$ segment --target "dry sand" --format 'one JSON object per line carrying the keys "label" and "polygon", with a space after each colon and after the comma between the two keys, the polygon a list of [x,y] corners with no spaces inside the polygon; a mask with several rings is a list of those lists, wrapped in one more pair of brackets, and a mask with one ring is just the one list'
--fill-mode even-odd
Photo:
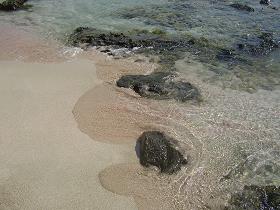
{"label": "dry sand", "polygon": [[27,209],[52,209],[131,209],[136,209],[133,199],[114,194],[104,189],[100,184],[98,177],[99,172],[111,165],[124,162],[128,158],[134,158],[132,145],[112,145],[94,141],[79,130],[72,114],[72,110],[81,95],[94,86],[101,82],[96,79],[95,68],[92,62],[84,60],[75,60],[58,64],[26,63],[18,61],[0,61],[0,91],[1,95],[0,116],[0,209],[6,210]]}

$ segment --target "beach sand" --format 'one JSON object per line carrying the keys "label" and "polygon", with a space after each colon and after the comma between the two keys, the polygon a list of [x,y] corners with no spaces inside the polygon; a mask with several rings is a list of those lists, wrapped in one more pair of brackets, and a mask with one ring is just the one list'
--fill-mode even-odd
{"label": "beach sand", "polygon": [[98,175],[100,171],[113,164],[121,163],[128,159],[134,157],[132,145],[113,145],[94,141],[79,130],[72,114],[73,107],[78,100],[87,90],[100,83],[96,76],[94,64],[90,61],[78,59],[66,62],[44,64],[42,63],[24,63],[20,61],[0,61],[0,90],[1,94],[0,113],[1,118],[0,127],[0,209],[99,209],[137,209],[132,198],[120,196],[112,193],[103,188],[99,181]]}
{"label": "beach sand", "polygon": [[[236,90],[225,89],[207,83],[200,78],[209,74],[199,63],[191,60],[181,60],[176,62],[179,78],[189,81],[200,89],[204,100],[201,104],[181,103],[170,100],[159,101],[142,98],[131,90],[116,87],[115,82],[121,76],[127,74],[149,74],[158,66],[149,62],[149,58],[139,58],[135,55],[124,59],[114,59],[94,50],[83,52],[78,49],[52,45],[33,35],[23,31],[5,26],[5,30],[0,32],[0,91],[1,95],[0,114],[0,209],[138,209],[223,209],[225,202],[233,191],[242,189],[245,183],[254,184],[256,179],[254,171],[258,170],[266,176],[267,170],[258,163],[264,159],[272,160],[272,167],[279,168],[274,162],[280,160],[274,151],[279,151],[279,90],[271,91],[260,90],[253,94]],[[155,170],[144,168],[140,165],[135,152],[135,143],[140,134],[148,130],[160,130],[175,138],[189,162],[180,172],[171,176],[162,174]],[[251,167],[237,168],[247,157],[254,160]],[[221,179],[232,171],[232,179],[221,182]],[[280,181],[277,175],[267,180]]]}

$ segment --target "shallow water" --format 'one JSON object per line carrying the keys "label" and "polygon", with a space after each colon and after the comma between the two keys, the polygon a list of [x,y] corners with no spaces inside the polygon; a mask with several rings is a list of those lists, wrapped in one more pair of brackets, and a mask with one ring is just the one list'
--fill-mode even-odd
{"label": "shallow water", "polygon": [[[29,12],[25,11],[19,11],[15,13],[0,13],[0,21],[5,23],[9,22],[18,25],[26,27],[35,28],[40,32],[47,36],[50,36],[56,38],[63,38],[67,32],[72,32],[76,27],[83,26],[91,26],[104,29],[114,30],[124,28],[130,28],[134,27],[135,22],[127,21],[127,20],[115,17],[114,13],[118,10],[126,6],[131,6],[129,7],[144,5],[155,4],[151,1],[147,0],[140,1],[132,0],[133,1],[123,0],[119,1],[115,0],[94,0],[96,1],[82,0],[79,1],[71,0],[62,1],[64,0],[31,0],[28,2],[34,6]],[[159,0],[158,5],[166,0]],[[141,23],[137,24],[141,27]]]}
{"label": "shallow water", "polygon": [[[122,194],[145,198],[145,194],[138,189],[120,189],[111,180],[113,174],[120,177],[127,170],[127,180],[119,180],[123,184],[132,182],[136,188],[140,185],[150,187],[148,183],[156,180],[163,184],[161,190],[166,192],[165,199],[173,200],[178,209],[218,209],[219,199],[225,201],[230,193],[241,188],[246,184],[255,184],[260,185],[271,184],[280,185],[280,132],[279,84],[280,78],[280,51],[277,49],[267,55],[253,56],[242,53],[243,58],[248,59],[250,63],[235,63],[213,60],[199,60],[199,53],[184,51],[184,59],[177,61],[175,66],[181,77],[195,84],[201,91],[204,101],[200,106],[166,101],[156,102],[117,92],[111,85],[121,75],[132,71],[114,72],[115,63],[103,65],[98,75],[105,81],[110,83],[109,87],[100,86],[100,94],[94,90],[86,93],[77,104],[76,111],[82,119],[77,120],[82,130],[93,138],[107,140],[118,135],[129,139],[134,138],[145,129],[162,129],[178,139],[191,159],[189,166],[173,177],[159,177],[154,174],[130,165],[113,166],[114,170],[108,169],[101,177],[102,184],[109,190]],[[188,1],[178,0],[144,1],[128,0],[115,1],[111,0],[82,1],[66,0],[29,0],[33,7],[31,11],[21,11],[10,13],[0,12],[0,24],[11,24],[28,31],[34,31],[45,37],[65,42],[66,36],[79,26],[90,26],[105,30],[120,31],[135,29],[160,29],[175,34],[186,36],[203,37],[216,46],[235,47],[238,43],[247,41],[254,43],[261,32],[272,32],[276,41],[280,41],[280,10],[259,5],[258,1],[251,0],[245,1],[256,10],[252,13],[236,10],[229,6],[229,1],[208,0]],[[117,99],[108,104],[109,99],[102,100],[111,94]],[[280,8],[280,1],[274,0],[271,5]],[[98,97],[99,100],[89,103],[91,97]],[[50,51],[42,51],[34,53],[39,56]],[[157,189],[151,189],[155,195],[162,193]],[[109,124],[116,129],[103,129]],[[35,47],[46,48],[39,45],[31,45]],[[107,95],[99,97],[104,91]],[[113,126],[121,121],[120,126]],[[133,73],[146,72],[138,70]],[[168,194],[164,189],[173,193]],[[99,114],[102,120],[98,121]],[[11,50],[7,45],[5,49]],[[137,180],[133,182],[132,177]],[[146,179],[152,177],[151,181]]]}
{"label": "shallow water", "polygon": [[[248,0],[245,2],[256,10],[253,12],[239,11],[229,6],[232,2],[227,1],[207,0],[192,1],[176,0],[167,0],[153,1],[149,0],[137,1],[131,1],[125,0],[119,1],[109,0],[103,1],[99,0],[91,1],[85,0],[79,1],[69,0],[65,1],[59,0],[49,0],[43,1],[29,0],[33,7],[30,11],[20,11],[13,13],[6,13],[0,12],[0,23],[10,23],[24,28],[24,30],[34,30],[40,33],[45,37],[49,37],[65,43],[67,34],[71,33],[76,27],[83,26],[89,26],[101,29],[116,31],[125,31],[133,29],[146,29],[150,30],[159,29],[175,34],[187,37],[191,36],[199,39],[206,40],[209,45],[215,48],[214,50],[195,49],[191,49],[192,59],[201,60],[207,68],[216,74],[207,80],[208,82],[219,81],[223,87],[228,87],[236,89],[240,89],[251,92],[259,88],[271,90],[276,88],[280,83],[280,50],[278,49],[265,56],[253,56],[237,50],[244,62],[218,60],[215,58],[216,48],[237,48],[238,44],[243,43],[258,44],[261,33],[266,32],[273,33],[275,42],[280,42],[280,27],[279,23],[280,15],[280,1],[273,0],[270,7],[264,6],[253,0]],[[204,51],[204,54],[199,52]]]}

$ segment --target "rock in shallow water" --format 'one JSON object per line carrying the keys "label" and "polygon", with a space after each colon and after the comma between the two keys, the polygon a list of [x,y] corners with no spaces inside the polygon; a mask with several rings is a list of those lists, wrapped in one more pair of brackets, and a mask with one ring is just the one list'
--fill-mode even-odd
{"label": "rock in shallow water", "polygon": [[124,33],[112,32],[101,31],[94,28],[86,27],[78,27],[70,36],[68,42],[72,45],[77,47],[86,46],[111,46],[117,48],[127,48],[131,49],[137,47],[151,47],[157,49],[161,49],[166,50],[172,48],[187,44],[181,40],[168,38],[164,37],[163,38],[164,34],[155,33],[147,31],[141,30],[137,30],[129,32]]}
{"label": "rock in shallow water", "polygon": [[158,73],[153,73],[149,75],[126,75],[121,77],[117,82],[118,87],[130,88],[132,89],[141,96],[149,98],[158,99],[174,99],[178,101],[184,102],[190,100],[200,101],[200,94],[197,88],[191,84],[187,82],[179,81],[173,81],[170,77],[170,73],[162,72],[156,72]]}
{"label": "rock in shallow water", "polygon": [[280,208],[280,187],[272,186],[256,186],[252,185],[254,186],[245,186],[242,192],[234,194],[231,198],[229,202],[229,206],[225,209],[230,210],[237,210],[241,209],[248,210],[279,210]]}
{"label": "rock in shallow water", "polygon": [[5,11],[14,11],[20,9],[24,9],[27,7],[23,4],[28,0],[7,0],[1,3],[0,4],[0,10]]}
{"label": "rock in shallow water", "polygon": [[140,157],[140,161],[141,165],[147,167],[151,165],[159,168],[162,173],[166,173],[171,174],[176,172],[180,170],[182,165],[187,164],[187,161],[179,151],[174,148],[172,144],[174,141],[173,139],[158,131],[147,131],[142,134],[137,141],[139,147]]}
{"label": "rock in shallow water", "polygon": [[[240,44],[238,44],[239,49],[242,50],[243,50],[251,55],[256,56],[268,55],[271,52],[277,49],[279,49],[280,45],[279,37],[278,39],[277,39],[273,37],[273,33],[266,32],[262,32],[258,37],[256,37],[254,41],[248,40],[248,43]],[[249,43],[251,42],[255,43],[253,44]]]}
{"label": "rock in shallow water", "polygon": [[260,4],[269,5],[270,4],[270,0],[261,0],[260,3]]}
{"label": "rock in shallow water", "polygon": [[241,10],[250,12],[254,12],[254,8],[251,7],[244,4],[236,3],[232,4],[230,6],[238,10]]}

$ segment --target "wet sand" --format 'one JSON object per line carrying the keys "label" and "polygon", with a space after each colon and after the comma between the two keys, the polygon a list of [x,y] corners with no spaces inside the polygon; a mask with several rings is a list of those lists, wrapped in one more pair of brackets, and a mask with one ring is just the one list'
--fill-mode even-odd
{"label": "wet sand", "polygon": [[137,209],[132,198],[120,196],[104,189],[100,184],[98,176],[100,171],[113,164],[125,162],[133,149],[128,146],[111,145],[94,141],[79,130],[72,114],[72,110],[79,97],[89,89],[100,83],[95,74],[95,67],[92,62],[84,60],[75,60],[56,64],[25,63],[18,61],[0,61],[0,90],[1,94],[0,113],[1,117],[0,128],[0,209]]}
{"label": "wet sand", "polygon": [[0,56],[1,60],[19,60],[33,62],[56,62],[65,60],[60,54],[61,45],[54,41],[47,40],[38,36],[34,33],[28,32],[22,29],[17,28],[17,27],[4,24],[0,24],[0,47],[1,45]]}
{"label": "wet sand", "polygon": [[[242,91],[227,89],[206,83],[200,78],[210,74],[196,62],[189,60],[180,60],[176,64],[180,77],[189,81],[199,88],[203,96],[202,104],[180,103],[170,100],[158,101],[141,98],[129,90],[115,87],[114,80],[103,77],[107,83],[89,91],[80,98],[75,107],[74,112],[78,123],[83,131],[92,137],[97,136],[102,140],[107,139],[112,143],[123,143],[134,142],[143,130],[160,130],[165,132],[177,139],[189,160],[188,164],[177,174],[170,176],[162,175],[156,170],[146,169],[140,166],[138,161],[125,164],[119,164],[108,167],[99,174],[102,185],[107,189],[115,193],[128,196],[133,196],[139,209],[223,209],[232,192],[243,189],[244,184],[276,184],[280,181],[276,171],[280,169],[278,162],[279,140],[278,128],[279,124],[279,90],[271,91],[260,90],[256,93],[252,94]],[[101,130],[107,123],[112,125],[110,130]],[[110,97],[106,98],[107,94],[102,95],[103,90],[110,92]],[[92,100],[99,94],[100,101]],[[97,65],[97,72],[104,70]],[[267,166],[273,168],[270,172],[266,170]],[[115,69],[119,69],[115,63]],[[224,180],[225,176],[230,178]]]}

